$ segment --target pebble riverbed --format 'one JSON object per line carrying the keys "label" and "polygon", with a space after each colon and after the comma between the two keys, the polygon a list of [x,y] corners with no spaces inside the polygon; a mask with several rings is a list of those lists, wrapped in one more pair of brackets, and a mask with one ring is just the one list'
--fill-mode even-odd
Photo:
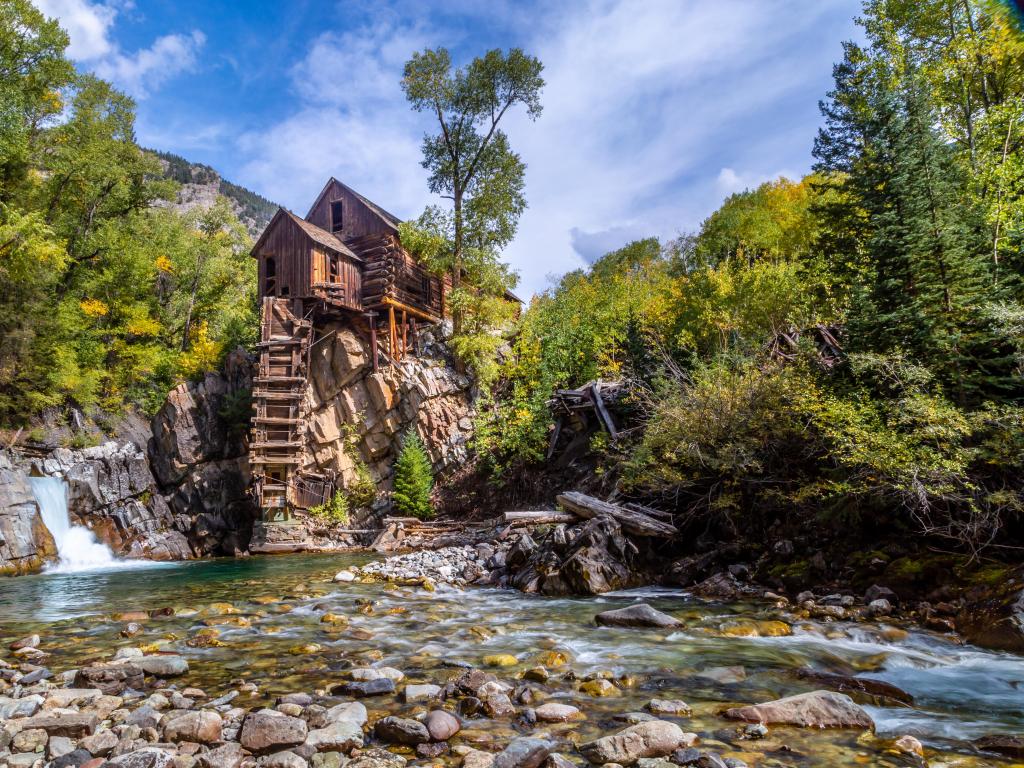
{"label": "pebble riverbed", "polygon": [[[671,765],[826,766],[1004,766],[1014,760],[979,751],[973,741],[986,736],[1012,737],[1024,733],[1024,658],[960,646],[945,636],[891,623],[811,620],[771,603],[725,604],[696,600],[678,591],[651,589],[580,599],[550,598],[422,580],[413,569],[391,582],[364,556],[303,555],[189,563],[83,573],[21,577],[0,584],[0,766],[103,765],[152,768],[259,765],[268,768],[398,768],[405,764],[480,768],[569,768],[569,764],[636,761],[638,768],[667,768]],[[875,726],[823,730],[771,724],[763,727],[722,717],[725,710],[817,690],[798,670],[890,683],[914,698],[912,706],[873,696],[855,696]],[[598,626],[594,615],[641,601],[679,621],[679,626],[657,628]],[[644,757],[584,745],[639,725],[651,731],[622,740],[653,745]],[[46,717],[84,717],[85,725],[66,727],[44,721]],[[9,649],[10,644],[38,634],[34,648]],[[138,668],[140,675],[105,674],[110,667]],[[334,582],[339,570],[354,574],[351,580]]]}

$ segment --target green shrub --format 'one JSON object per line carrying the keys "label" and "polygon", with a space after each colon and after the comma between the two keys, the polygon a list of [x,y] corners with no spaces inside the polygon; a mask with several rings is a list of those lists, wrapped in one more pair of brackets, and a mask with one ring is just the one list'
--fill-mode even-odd
{"label": "green shrub", "polygon": [[395,509],[402,514],[424,519],[432,518],[434,512],[430,497],[434,482],[430,460],[419,437],[413,428],[405,436],[400,454],[396,463],[395,470],[394,490],[392,498]]}
{"label": "green shrub", "polygon": [[309,509],[309,514],[315,518],[330,524],[339,525],[344,525],[349,523],[349,500],[345,493],[341,491],[337,491],[331,499],[320,505],[315,506]]}

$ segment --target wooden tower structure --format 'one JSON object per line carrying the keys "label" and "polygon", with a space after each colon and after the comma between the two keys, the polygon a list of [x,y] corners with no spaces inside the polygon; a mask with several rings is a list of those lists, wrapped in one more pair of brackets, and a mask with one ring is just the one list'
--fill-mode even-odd
{"label": "wooden tower structure", "polygon": [[331,177],[304,219],[285,209],[279,209],[251,251],[258,261],[261,304],[261,333],[258,345],[259,367],[254,381],[250,449],[256,496],[264,523],[288,522],[294,509],[307,509],[328,500],[335,490],[334,478],[324,476],[303,465],[306,418],[304,403],[310,351],[324,323],[344,321],[370,338],[374,367],[400,360],[413,347],[419,326],[440,322],[445,316],[446,281],[426,271],[401,245],[398,232],[399,219]]}

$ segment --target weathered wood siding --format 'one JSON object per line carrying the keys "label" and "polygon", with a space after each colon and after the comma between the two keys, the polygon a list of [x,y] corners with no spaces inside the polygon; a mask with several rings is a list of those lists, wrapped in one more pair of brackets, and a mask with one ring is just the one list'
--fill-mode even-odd
{"label": "weathered wood siding", "polygon": [[388,226],[369,208],[357,197],[333,181],[305,219],[331,233],[331,203],[340,199],[343,205],[343,229],[335,234],[344,240],[351,238],[388,231]]}
{"label": "weathered wood siding", "polygon": [[276,272],[276,296],[288,296],[293,297],[310,295],[310,261],[311,241],[299,227],[286,219],[280,219],[262,244],[257,254],[259,261],[259,288],[261,297],[266,294],[266,258],[271,257],[275,258]]}

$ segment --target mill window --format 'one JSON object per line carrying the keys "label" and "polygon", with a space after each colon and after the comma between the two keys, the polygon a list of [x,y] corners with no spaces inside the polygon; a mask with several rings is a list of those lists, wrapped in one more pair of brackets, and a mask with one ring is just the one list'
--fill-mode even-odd
{"label": "mill window", "polygon": [[343,228],[343,204],[341,200],[331,202],[330,206],[331,214],[331,232],[334,233],[341,231]]}

